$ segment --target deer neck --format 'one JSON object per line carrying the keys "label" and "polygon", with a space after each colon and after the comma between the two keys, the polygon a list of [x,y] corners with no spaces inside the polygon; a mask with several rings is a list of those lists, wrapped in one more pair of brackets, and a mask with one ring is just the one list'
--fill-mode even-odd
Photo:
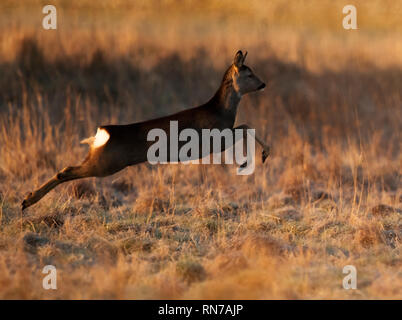
{"label": "deer neck", "polygon": [[228,79],[224,79],[220,87],[213,98],[216,105],[219,109],[225,113],[231,114],[235,115],[237,111],[238,106],[241,99],[241,94],[234,89],[232,78]]}

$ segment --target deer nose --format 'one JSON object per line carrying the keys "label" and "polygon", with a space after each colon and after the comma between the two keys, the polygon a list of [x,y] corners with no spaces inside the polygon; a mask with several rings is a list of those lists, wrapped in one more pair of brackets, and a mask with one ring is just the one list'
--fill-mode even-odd
{"label": "deer nose", "polygon": [[258,90],[261,90],[265,88],[266,87],[265,83],[262,83],[258,88]]}

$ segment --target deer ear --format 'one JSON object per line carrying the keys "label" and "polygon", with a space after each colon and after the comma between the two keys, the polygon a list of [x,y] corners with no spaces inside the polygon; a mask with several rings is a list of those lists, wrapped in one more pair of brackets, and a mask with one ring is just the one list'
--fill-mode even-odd
{"label": "deer ear", "polygon": [[244,61],[243,55],[241,50],[239,50],[236,54],[234,58],[233,64],[238,68],[239,68],[243,65],[243,61]]}
{"label": "deer ear", "polygon": [[243,65],[244,63],[244,62],[247,56],[248,53],[247,50],[243,56]]}

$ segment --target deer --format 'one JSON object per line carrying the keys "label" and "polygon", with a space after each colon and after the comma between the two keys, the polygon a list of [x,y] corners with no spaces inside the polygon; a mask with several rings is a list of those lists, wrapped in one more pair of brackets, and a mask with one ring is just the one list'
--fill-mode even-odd
{"label": "deer", "polygon": [[[59,184],[74,180],[91,177],[105,177],[116,173],[127,167],[147,161],[147,150],[151,143],[147,138],[147,133],[154,128],[159,128],[168,132],[170,121],[177,121],[179,129],[194,128],[198,132],[205,128],[222,130],[227,129],[243,129],[244,134],[250,127],[245,124],[234,127],[237,111],[241,98],[246,94],[264,89],[266,85],[253,72],[249,67],[244,64],[247,54],[239,50],[235,55],[232,63],[225,72],[219,88],[210,100],[204,104],[167,116],[151,120],[124,125],[107,125],[98,127],[96,135],[80,141],[89,145],[89,151],[83,162],[77,166],[69,166],[56,173],[53,177],[36,190],[28,194],[22,202],[22,211],[36,203]],[[262,164],[270,154],[270,147],[254,133],[254,139],[262,148]],[[200,158],[206,155],[200,153]],[[221,151],[225,150],[226,144]]]}

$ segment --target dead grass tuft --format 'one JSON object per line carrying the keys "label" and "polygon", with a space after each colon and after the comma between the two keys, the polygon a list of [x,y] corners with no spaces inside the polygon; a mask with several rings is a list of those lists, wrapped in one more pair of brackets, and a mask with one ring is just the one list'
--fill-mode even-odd
{"label": "dead grass tuft", "polygon": [[194,282],[205,280],[206,274],[204,267],[199,262],[191,260],[192,259],[183,259],[185,260],[178,261],[176,265],[176,271],[181,278],[185,281],[190,284]]}

